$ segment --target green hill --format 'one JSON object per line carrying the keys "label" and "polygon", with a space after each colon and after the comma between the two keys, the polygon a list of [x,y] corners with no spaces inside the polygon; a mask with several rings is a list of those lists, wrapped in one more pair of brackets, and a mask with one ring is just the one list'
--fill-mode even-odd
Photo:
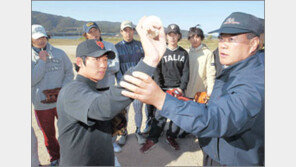
{"label": "green hill", "polygon": [[[55,35],[80,35],[83,33],[82,28],[83,24],[84,24],[88,21],[80,21],[69,17],[65,17],[56,15],[48,14],[40,12],[32,11],[32,24],[39,24],[45,27],[46,31],[50,34]],[[97,21],[95,21],[99,26],[103,34],[104,33],[119,33],[120,29],[120,22]]]}
{"label": "green hill", "polygon": [[[83,24],[84,24],[89,21],[81,21],[74,19],[70,17],[67,17],[55,15],[43,13],[42,12],[32,11],[32,24],[39,24],[45,27],[46,31],[51,35],[66,35],[64,36],[71,35],[80,35],[83,33],[82,28]],[[103,34],[108,34],[112,35],[119,34],[120,30],[120,22],[99,21],[95,21],[99,26]],[[184,39],[185,37],[186,39],[188,31],[184,30],[181,30]]]}

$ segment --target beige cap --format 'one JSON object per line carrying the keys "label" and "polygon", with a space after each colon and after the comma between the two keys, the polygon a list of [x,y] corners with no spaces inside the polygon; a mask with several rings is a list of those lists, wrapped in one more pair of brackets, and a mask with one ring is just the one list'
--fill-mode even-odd
{"label": "beige cap", "polygon": [[121,24],[121,30],[122,30],[127,27],[133,28],[132,22],[127,20],[125,22],[124,20]]}

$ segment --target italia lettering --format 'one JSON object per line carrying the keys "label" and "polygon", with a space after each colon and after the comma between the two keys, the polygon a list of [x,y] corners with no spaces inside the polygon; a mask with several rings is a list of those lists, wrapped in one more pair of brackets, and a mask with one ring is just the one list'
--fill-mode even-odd
{"label": "italia lettering", "polygon": [[173,61],[177,61],[184,62],[185,60],[185,56],[177,55],[173,54],[175,55],[168,55],[163,57],[164,61],[166,62]]}

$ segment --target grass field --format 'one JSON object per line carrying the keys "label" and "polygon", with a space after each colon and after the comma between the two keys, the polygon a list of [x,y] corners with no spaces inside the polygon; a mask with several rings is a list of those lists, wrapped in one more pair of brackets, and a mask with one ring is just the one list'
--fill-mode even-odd
{"label": "grass field", "polygon": [[[76,46],[81,42],[85,40],[83,37],[82,38],[76,39],[50,39],[49,42],[54,45],[76,45]],[[216,39],[206,39],[202,42],[204,43],[208,46],[211,51],[215,50],[217,48],[218,44],[218,40]],[[101,37],[106,41],[110,42],[114,44],[115,44],[122,40],[122,37],[116,37],[106,36]],[[190,45],[189,41],[185,38],[183,38],[178,44],[185,49],[189,49]],[[139,37],[137,36],[134,37],[136,38],[134,39],[139,40]]]}
{"label": "grass field", "polygon": [[[65,51],[68,56],[72,62],[75,62],[76,60],[76,54],[75,56],[76,50],[76,46],[80,43],[85,40],[82,36],[81,38],[77,39],[49,39],[49,41],[52,45],[57,47]],[[218,44],[218,40],[216,39],[204,39],[203,43],[207,45],[210,50],[213,51],[217,48]],[[122,40],[122,37],[105,36],[101,37],[106,41],[110,42],[114,44],[115,44]],[[185,38],[181,39],[178,44],[182,47],[187,50],[190,48],[190,44],[188,40]],[[135,40],[139,40],[139,36],[135,36]]]}

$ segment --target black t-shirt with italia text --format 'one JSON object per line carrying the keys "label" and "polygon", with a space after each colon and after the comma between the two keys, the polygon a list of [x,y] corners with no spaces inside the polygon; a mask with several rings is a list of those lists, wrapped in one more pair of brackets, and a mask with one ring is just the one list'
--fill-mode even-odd
{"label": "black t-shirt with italia text", "polygon": [[162,88],[175,88],[179,87],[180,88],[184,91],[186,89],[189,79],[189,59],[188,52],[184,49],[182,47],[178,46],[176,49],[172,50],[171,51],[168,47],[166,50],[163,57],[158,65],[156,70],[154,74],[154,79],[158,85]]}

